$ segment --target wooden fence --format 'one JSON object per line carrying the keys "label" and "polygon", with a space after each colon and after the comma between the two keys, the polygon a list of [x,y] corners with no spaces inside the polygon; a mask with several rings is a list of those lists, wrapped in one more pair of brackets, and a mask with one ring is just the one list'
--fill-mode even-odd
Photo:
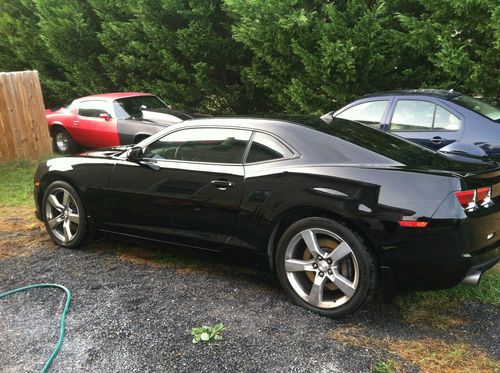
{"label": "wooden fence", "polygon": [[19,159],[32,160],[38,159],[51,153],[52,149],[45,113],[43,97],[37,71],[25,71],[21,72],[0,73],[0,162]]}

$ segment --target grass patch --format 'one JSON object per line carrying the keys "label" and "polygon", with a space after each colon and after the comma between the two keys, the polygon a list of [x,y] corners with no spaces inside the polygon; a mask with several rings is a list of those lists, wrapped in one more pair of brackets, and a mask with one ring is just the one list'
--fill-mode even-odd
{"label": "grass patch", "polygon": [[403,320],[410,323],[421,324],[441,329],[445,329],[451,327],[463,324],[460,302],[467,301],[479,302],[500,305],[500,264],[493,268],[484,274],[479,285],[474,287],[463,285],[459,285],[453,289],[430,291],[423,291],[405,294],[398,297],[395,302],[400,307],[400,314]]}
{"label": "grass patch", "polygon": [[379,373],[391,373],[398,372],[402,371],[402,368],[401,368],[399,363],[392,359],[388,359],[386,360],[380,360],[376,362],[373,368],[373,371]]}
{"label": "grass patch", "polygon": [[15,161],[10,162],[0,163],[0,205],[6,206],[23,205],[33,205],[33,193],[34,174],[39,161]]}
{"label": "grass patch", "polygon": [[41,244],[49,240],[42,223],[35,218],[32,207],[27,205],[17,206],[0,206],[0,260],[15,257],[30,256],[39,250]]}
{"label": "grass patch", "polygon": [[347,326],[336,330],[330,335],[334,340],[352,346],[375,350],[391,355],[389,359],[375,363],[373,369],[378,372],[403,371],[399,361],[404,361],[411,365],[416,366],[423,372],[495,372],[500,370],[500,361],[490,359],[486,353],[463,342],[449,342],[432,338],[427,338],[407,340],[388,337],[380,339],[367,336],[362,328],[354,326]]}

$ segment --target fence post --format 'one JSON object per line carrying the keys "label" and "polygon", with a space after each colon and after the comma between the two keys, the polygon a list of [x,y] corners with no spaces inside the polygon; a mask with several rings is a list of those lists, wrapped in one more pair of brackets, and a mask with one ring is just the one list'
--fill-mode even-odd
{"label": "fence post", "polygon": [[52,147],[45,112],[43,97],[37,71],[16,72],[0,73],[0,162],[11,160],[36,160],[51,153]]}

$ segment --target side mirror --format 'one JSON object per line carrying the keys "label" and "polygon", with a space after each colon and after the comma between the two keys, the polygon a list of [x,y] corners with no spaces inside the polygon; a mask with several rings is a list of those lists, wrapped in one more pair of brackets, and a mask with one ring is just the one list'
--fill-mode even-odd
{"label": "side mirror", "polygon": [[112,120],[111,119],[111,118],[109,114],[105,113],[101,113],[99,116],[99,118],[104,119],[106,121]]}
{"label": "side mirror", "polygon": [[136,162],[142,160],[142,159],[144,155],[142,147],[134,146],[127,151],[126,156],[127,160]]}
{"label": "side mirror", "polygon": [[333,122],[334,118],[333,116],[334,112],[333,111],[328,113],[320,117],[321,120],[327,124],[331,124]]}
{"label": "side mirror", "polygon": [[173,106],[171,104],[167,104],[167,106],[170,110],[174,110]]}

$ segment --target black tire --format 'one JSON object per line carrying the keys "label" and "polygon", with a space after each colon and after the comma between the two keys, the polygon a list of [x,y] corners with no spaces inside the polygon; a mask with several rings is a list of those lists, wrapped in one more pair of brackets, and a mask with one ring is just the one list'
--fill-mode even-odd
{"label": "black tire", "polygon": [[[309,310],[326,317],[337,318],[343,317],[353,313],[374,296],[378,281],[378,272],[375,259],[361,236],[340,222],[324,218],[314,217],[303,219],[291,225],[283,234],[279,241],[275,259],[278,278],[285,291],[295,303]],[[316,237],[309,240],[311,247],[315,241],[318,252],[325,254],[314,256],[306,243],[307,237]],[[341,249],[334,255],[335,249],[342,245]],[[336,260],[342,253],[346,253],[340,259]],[[304,270],[300,269],[304,265],[309,266]],[[318,292],[322,296],[315,296]]]}
{"label": "black tire", "polygon": [[[87,235],[87,230],[86,211],[81,199],[76,190],[69,184],[63,181],[55,181],[48,186],[44,194],[42,202],[42,218],[48,233],[55,244],[72,249],[81,246],[84,242]],[[65,200],[65,193],[68,193],[69,197]],[[78,218],[78,223],[75,222],[75,214]],[[65,230],[67,225],[70,231]]]}
{"label": "black tire", "polygon": [[61,154],[74,154],[79,152],[80,148],[75,142],[72,138],[67,131],[62,128],[56,128],[53,133],[53,150]]}

